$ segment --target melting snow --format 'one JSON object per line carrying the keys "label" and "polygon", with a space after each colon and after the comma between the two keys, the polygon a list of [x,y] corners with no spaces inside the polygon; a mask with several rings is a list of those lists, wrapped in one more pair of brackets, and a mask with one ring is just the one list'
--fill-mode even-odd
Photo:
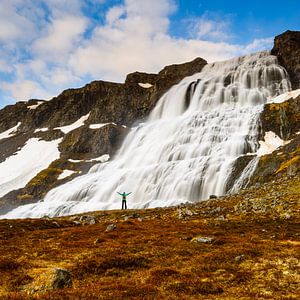
{"label": "melting snow", "polygon": [[71,124],[66,126],[59,127],[53,128],[55,129],[59,129],[64,133],[66,134],[77,128],[78,128],[84,125],[84,123],[88,118],[90,114],[89,112],[88,114],[83,116],[75,122]]}
{"label": "melting snow", "polygon": [[29,106],[26,107],[31,110],[35,109],[39,106],[45,102],[43,101],[38,101],[37,104]]}
{"label": "melting snow", "polygon": [[257,156],[261,156],[272,153],[274,151],[280,147],[289,143],[291,141],[284,141],[273,132],[271,131],[267,131],[269,132],[266,132],[264,137],[264,141],[259,141],[260,147],[257,152]]}
{"label": "melting snow", "polygon": [[4,162],[0,163],[0,197],[13,190],[18,189],[23,187],[34,177],[41,171],[49,166],[50,163],[60,157],[60,153],[58,150],[58,145],[62,139],[59,139],[51,141],[43,141],[36,138],[33,138],[28,140],[21,150],[14,155],[7,158]]}
{"label": "melting snow", "polygon": [[0,134],[0,140],[3,139],[13,136],[16,132],[18,128],[21,124],[21,122],[17,122],[19,123],[15,126],[1,133]]}
{"label": "melting snow", "polygon": [[67,159],[70,160],[68,161],[75,163],[82,162],[82,160],[81,160]]}
{"label": "melting snow", "polygon": [[108,161],[110,159],[110,155],[109,154],[105,154],[97,158],[95,158],[88,160],[77,160],[69,159],[70,162],[75,162],[73,163],[82,162],[95,162],[93,161],[99,162],[103,162],[101,163]]}
{"label": "melting snow", "polygon": [[89,160],[88,162],[96,161],[100,162],[104,163],[102,162],[106,162],[110,159],[110,155],[109,154],[105,154],[101,156],[100,157]]}
{"label": "melting snow", "polygon": [[57,179],[60,180],[70,176],[75,173],[77,173],[76,171],[70,170],[63,170],[63,172],[59,175]]}
{"label": "melting snow", "polygon": [[142,87],[147,89],[153,86],[152,84],[148,83],[138,83],[138,85]]}
{"label": "melting snow", "polygon": [[89,127],[91,129],[98,129],[107,125],[108,124],[110,123],[104,123],[102,124],[90,124]]}
{"label": "melting snow", "polygon": [[49,130],[48,128],[39,128],[35,130],[34,133],[41,132],[45,132]]}
{"label": "melting snow", "polygon": [[116,125],[118,124],[111,122],[109,123],[95,124],[90,124],[89,127],[91,129],[98,129],[105,126],[109,124]]}
{"label": "melting snow", "polygon": [[101,163],[108,161],[110,159],[110,155],[109,154],[105,154],[97,158],[95,158],[88,160],[80,160],[68,159],[69,161],[74,163],[83,162],[95,162],[93,161],[99,162],[103,162]]}
{"label": "melting snow", "polygon": [[300,89],[298,89],[296,90],[284,93],[274,98],[267,102],[270,103],[281,103],[292,98],[294,99],[295,98],[300,95]]}

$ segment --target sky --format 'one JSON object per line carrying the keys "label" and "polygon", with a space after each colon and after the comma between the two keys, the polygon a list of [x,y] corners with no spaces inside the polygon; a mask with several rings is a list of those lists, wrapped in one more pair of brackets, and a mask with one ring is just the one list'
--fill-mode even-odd
{"label": "sky", "polygon": [[93,80],[104,80],[123,83],[127,74],[136,71],[152,72],[156,73],[166,65],[186,62],[200,56],[209,62],[218,61],[263,50],[272,48],[274,37],[287,30],[300,30],[300,0],[273,1],[211,0],[0,0],[0,107],[29,99],[51,99],[65,89],[79,87]]}

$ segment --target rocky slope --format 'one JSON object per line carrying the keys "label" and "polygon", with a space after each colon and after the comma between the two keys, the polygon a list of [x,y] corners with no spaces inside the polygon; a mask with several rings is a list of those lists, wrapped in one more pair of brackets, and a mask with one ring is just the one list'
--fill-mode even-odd
{"label": "rocky slope", "polygon": [[[137,72],[128,75],[124,84],[95,81],[81,88],[66,90],[50,101],[32,100],[8,106],[0,111],[0,163],[6,163],[33,142],[42,141],[59,143],[59,156],[54,159],[49,159],[47,166],[39,167],[39,171],[26,181],[6,194],[2,194],[0,200],[0,215],[14,207],[39,200],[52,188],[68,181],[81,174],[87,172],[92,165],[106,160],[115,154],[124,138],[132,126],[144,120],[155,105],[158,99],[172,86],[185,77],[200,71],[206,63],[203,59],[198,58],[193,61],[184,64],[168,66],[157,74],[149,74]],[[261,157],[256,170],[249,184],[259,184],[287,174],[295,174],[299,172],[299,143],[300,97],[288,99],[283,103],[266,105],[261,118],[261,140],[264,140],[265,133],[274,132],[284,141],[290,141],[274,152]],[[277,56],[280,64],[285,67],[289,74],[293,89],[300,88],[300,31],[288,31],[276,37],[272,53]],[[228,186],[239,176],[247,164],[253,157],[249,156],[242,156],[237,162]],[[33,155],[30,160],[36,160]]]}
{"label": "rocky slope", "polygon": [[51,218],[19,220],[0,220],[0,299],[7,299],[177,299],[299,299],[300,290],[299,213],[300,179],[299,175],[283,177],[256,187],[243,190],[238,194],[188,205],[184,204],[174,207],[142,210],[114,211],[102,211],[60,218]]}

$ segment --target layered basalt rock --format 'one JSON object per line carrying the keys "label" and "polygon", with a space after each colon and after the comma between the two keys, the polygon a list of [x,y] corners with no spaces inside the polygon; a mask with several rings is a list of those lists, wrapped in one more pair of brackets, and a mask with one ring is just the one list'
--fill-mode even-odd
{"label": "layered basalt rock", "polygon": [[288,30],[282,34],[275,37],[274,46],[271,52],[272,54],[277,56],[280,64],[286,69],[289,74],[293,89],[300,89],[300,31],[292,31]]}

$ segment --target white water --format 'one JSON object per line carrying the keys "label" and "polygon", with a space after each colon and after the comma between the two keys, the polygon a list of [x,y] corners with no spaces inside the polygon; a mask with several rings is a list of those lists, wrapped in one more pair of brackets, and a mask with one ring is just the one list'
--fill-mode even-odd
{"label": "white water", "polygon": [[[133,192],[128,198],[128,207],[135,208],[165,206],[188,201],[207,199],[211,194],[220,195],[224,194],[233,164],[238,157],[249,152],[255,153],[258,147],[257,138],[259,131],[258,119],[264,103],[269,99],[290,90],[290,84],[285,70],[277,64],[276,58],[267,52],[263,52],[252,55],[207,65],[201,72],[185,79],[168,91],[160,100],[147,121],[131,131],[114,160],[94,166],[89,173],[50,191],[42,202],[20,207],[1,217],[14,218],[39,217],[46,215],[53,216],[70,214],[101,209],[120,209],[121,199],[115,192]],[[188,93],[191,101],[185,100]]]}

